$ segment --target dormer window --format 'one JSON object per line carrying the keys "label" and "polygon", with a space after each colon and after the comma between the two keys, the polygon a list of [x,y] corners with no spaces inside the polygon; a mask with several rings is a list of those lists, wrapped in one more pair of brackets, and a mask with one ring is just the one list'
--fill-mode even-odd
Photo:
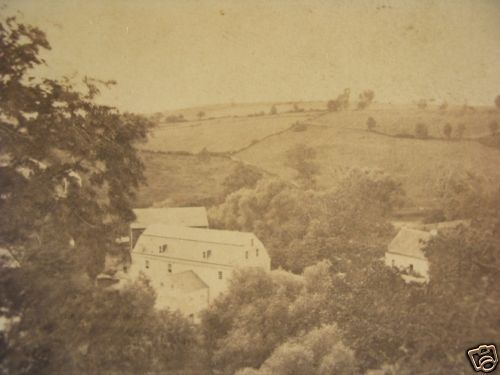
{"label": "dormer window", "polygon": [[166,244],[164,244],[159,247],[159,252],[161,253],[165,253],[167,251],[168,245]]}
{"label": "dormer window", "polygon": [[211,250],[207,250],[206,253],[206,258],[210,258],[211,254]]}
{"label": "dormer window", "polygon": [[172,273],[172,264],[168,264],[168,273]]}
{"label": "dormer window", "polygon": [[149,260],[145,260],[145,268],[148,269],[149,269]]}
{"label": "dormer window", "polygon": [[221,280],[223,279],[223,273],[224,272],[220,271],[218,273],[218,279]]}

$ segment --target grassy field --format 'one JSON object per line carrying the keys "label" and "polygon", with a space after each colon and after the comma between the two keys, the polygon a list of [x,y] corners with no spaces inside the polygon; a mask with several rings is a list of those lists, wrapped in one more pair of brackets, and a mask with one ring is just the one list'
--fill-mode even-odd
{"label": "grassy field", "polygon": [[163,206],[181,206],[206,205],[222,194],[222,182],[236,163],[227,158],[213,157],[203,160],[195,156],[185,155],[177,155],[145,151],[141,151],[140,155],[146,166],[146,173],[147,185],[140,188],[135,205],[136,207]]}
{"label": "grassy field", "polygon": [[167,116],[177,116],[182,115],[186,120],[193,121],[198,120],[198,112],[204,112],[204,118],[208,118],[239,117],[246,117],[249,115],[260,113],[269,114],[271,107],[274,105],[279,113],[286,113],[294,109],[294,105],[298,105],[298,107],[307,111],[314,110],[322,110],[326,108],[326,103],[319,101],[305,101],[301,102],[278,102],[274,103],[270,102],[252,103],[238,103],[222,104],[198,107],[186,108],[167,111],[155,114],[159,124],[162,124]]}
{"label": "grassy field", "polygon": [[288,128],[292,123],[314,116],[310,111],[301,113],[295,113],[250,117],[220,118],[209,120],[186,122],[171,124],[161,124],[155,127],[147,144],[143,148],[154,151],[185,151],[196,153],[205,148],[212,152],[225,152],[237,150],[265,137]]}
{"label": "grassy field", "polygon": [[344,122],[344,126],[328,122],[329,114],[320,121],[324,126],[311,126],[303,132],[288,132],[268,139],[236,155],[240,159],[287,178],[294,177],[294,171],[284,166],[286,151],[296,144],[301,142],[317,149],[317,161],[320,167],[318,182],[320,186],[326,187],[334,185],[338,177],[348,168],[352,167],[381,169],[401,181],[411,203],[418,205],[432,205],[435,196],[436,186],[439,179],[454,172],[468,171],[486,177],[490,186],[498,186],[500,182],[500,150],[484,146],[473,140],[451,141],[430,139],[426,140],[398,138],[372,133]]}
{"label": "grassy field", "polygon": [[459,124],[464,124],[466,128],[463,137],[466,138],[477,138],[489,134],[489,130],[488,125],[493,121],[497,121],[500,125],[500,111],[490,108],[478,107],[473,111],[471,110],[464,113],[462,107],[450,107],[445,111],[441,111],[437,108],[430,108],[423,110],[417,109],[415,105],[375,105],[363,111],[358,111],[354,110],[329,114],[318,119],[315,123],[322,125],[358,129],[366,129],[366,123],[369,116],[373,117],[377,124],[375,130],[381,132],[391,135],[404,134],[415,135],[415,127],[417,123],[422,123],[426,125],[429,132],[429,136],[439,138],[445,138],[443,131],[444,126],[448,123],[453,127],[452,138],[456,136],[455,128]]}
{"label": "grassy field", "polygon": [[[408,195],[408,204],[416,206],[432,206],[436,198],[436,185],[440,179],[455,172],[471,172],[486,178],[487,186],[494,187],[500,185],[500,150],[480,144],[476,139],[489,134],[488,124],[495,120],[500,122],[500,112],[490,108],[480,108],[464,113],[461,107],[449,108],[444,112],[432,107],[421,111],[414,105],[375,105],[363,111],[352,110],[335,113],[306,112],[294,113],[283,113],[273,116],[246,117],[246,111],[259,108],[257,104],[253,106],[216,106],[220,111],[232,109],[235,116],[209,120],[160,125],[154,130],[151,140],[144,146],[146,150],[165,151],[185,151],[196,153],[205,148],[209,151],[224,152],[241,150],[232,157],[288,179],[293,178],[296,172],[285,166],[285,152],[297,143],[303,143],[316,148],[319,167],[318,183],[322,187],[332,186],[347,169],[352,167],[381,169],[401,181]],[[168,198],[177,204],[188,204],[207,201],[221,193],[219,186],[234,162],[229,159],[211,157],[209,161],[201,162],[196,156],[155,153],[143,151],[144,157],[148,170],[149,187],[142,190],[138,202],[143,206],[162,201]],[[427,124],[432,139],[422,140],[394,137],[400,133],[414,134],[415,125],[420,122]],[[455,128],[457,124],[463,123],[467,126],[462,139],[444,140],[443,125],[449,123]],[[377,121],[376,133],[366,131],[366,119],[371,116]],[[310,125],[303,131],[288,131],[290,125],[299,121]]]}

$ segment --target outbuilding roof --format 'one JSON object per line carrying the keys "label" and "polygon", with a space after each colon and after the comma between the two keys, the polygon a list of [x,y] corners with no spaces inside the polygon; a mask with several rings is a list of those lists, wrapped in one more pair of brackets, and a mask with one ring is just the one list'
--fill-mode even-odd
{"label": "outbuilding roof", "polygon": [[421,259],[426,259],[423,249],[425,248],[432,235],[430,232],[407,228],[402,228],[391,242],[388,247],[388,252],[390,253],[408,256]]}
{"label": "outbuilding roof", "polygon": [[249,232],[245,232],[199,228],[194,228],[179,226],[175,226],[159,224],[154,224],[149,226],[148,226],[142,235],[145,236],[149,236],[174,239],[179,239],[199,242],[230,245],[241,246],[249,245],[252,238],[255,238],[254,234]]}
{"label": "outbuilding roof", "polygon": [[202,289],[208,289],[208,285],[200,279],[198,275],[194,271],[190,270],[178,273],[166,277],[164,283],[165,287],[169,288],[173,290],[182,292],[187,293]]}
{"label": "outbuilding roof", "polygon": [[192,227],[208,227],[208,221],[206,207],[176,207],[174,208],[153,208],[135,209],[133,210],[136,216],[136,221],[132,224],[132,228],[145,228],[152,224],[159,224]]}

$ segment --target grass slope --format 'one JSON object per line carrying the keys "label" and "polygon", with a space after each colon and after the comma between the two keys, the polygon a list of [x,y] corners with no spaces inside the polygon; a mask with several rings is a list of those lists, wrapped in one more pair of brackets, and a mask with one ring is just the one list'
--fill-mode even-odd
{"label": "grass slope", "polygon": [[275,137],[271,137],[236,155],[237,158],[286,178],[293,178],[294,171],[284,166],[286,151],[297,143],[304,143],[317,149],[317,161],[320,167],[319,186],[327,187],[335,184],[340,174],[350,167],[382,169],[402,182],[411,203],[421,205],[432,205],[436,197],[436,186],[440,178],[456,171],[469,171],[486,177],[490,187],[500,185],[500,150],[487,147],[473,140],[449,141],[439,139],[423,140],[398,138],[366,132],[359,122],[376,111],[352,111],[352,112],[328,114],[314,121],[315,125],[302,132],[286,132]]}
{"label": "grass slope", "polygon": [[232,168],[235,162],[227,158],[217,157],[210,157],[205,160],[189,155],[179,155],[145,151],[141,151],[141,157],[146,166],[145,173],[148,185],[140,187],[135,205],[136,207],[163,206],[181,206],[204,205],[211,202],[222,194],[222,182]]}
{"label": "grass slope", "polygon": [[224,118],[209,120],[160,125],[154,128],[147,144],[143,148],[154,151],[185,151],[196,153],[205,148],[212,152],[226,152],[240,149],[262,138],[285,129],[295,122],[312,116],[312,113],[290,113],[271,116]]}

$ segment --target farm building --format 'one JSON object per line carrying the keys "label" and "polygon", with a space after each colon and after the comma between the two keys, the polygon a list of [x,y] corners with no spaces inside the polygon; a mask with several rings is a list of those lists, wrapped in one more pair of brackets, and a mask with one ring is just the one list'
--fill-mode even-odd
{"label": "farm building", "polygon": [[165,307],[178,308],[186,314],[194,316],[228,288],[228,282],[234,269],[245,267],[260,267],[270,272],[270,258],[263,244],[254,234],[241,232],[220,230],[211,230],[203,228],[193,228],[160,224],[154,224],[147,227],[139,237],[131,254],[132,262],[130,272],[132,279],[142,273],[149,279],[157,294],[157,308]]}
{"label": "farm building", "polygon": [[429,241],[436,232],[430,232],[414,229],[406,228],[402,228],[388,246],[388,249],[385,255],[385,265],[396,268],[402,272],[403,277],[406,281],[427,282],[429,279],[429,263],[423,251]]}
{"label": "farm building", "polygon": [[133,249],[139,236],[149,225],[158,224],[180,226],[199,228],[208,228],[208,221],[207,212],[205,207],[176,207],[172,208],[153,208],[133,209],[136,219],[131,225],[130,230],[130,248]]}

